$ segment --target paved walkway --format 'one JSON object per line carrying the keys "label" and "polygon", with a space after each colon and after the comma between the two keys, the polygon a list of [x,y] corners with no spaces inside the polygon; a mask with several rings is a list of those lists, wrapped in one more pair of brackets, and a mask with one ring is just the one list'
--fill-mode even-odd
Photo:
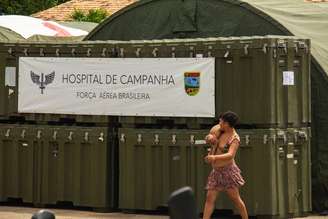
{"label": "paved walkway", "polygon": [[[51,209],[55,214],[56,215],[56,219],[167,219],[170,217],[164,216],[139,215],[128,214],[116,213],[98,213],[86,211],[68,210],[63,210]],[[35,208],[15,207],[7,207],[1,206],[0,209],[0,219],[30,219],[34,213],[40,210],[40,209]]]}
{"label": "paved walkway", "polygon": [[[56,219],[169,219],[169,217],[165,216],[138,215],[129,214],[113,213],[96,213],[87,211],[67,210],[63,210],[51,209],[56,215]],[[30,219],[33,213],[37,212],[40,209],[34,208],[12,207],[8,207],[0,206],[0,219]],[[328,219],[328,216],[312,216],[305,219]]]}

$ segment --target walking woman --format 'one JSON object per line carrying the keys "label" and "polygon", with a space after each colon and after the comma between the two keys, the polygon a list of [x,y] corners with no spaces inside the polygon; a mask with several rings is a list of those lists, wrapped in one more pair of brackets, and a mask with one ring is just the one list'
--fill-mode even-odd
{"label": "walking woman", "polygon": [[242,218],[243,219],[248,219],[248,214],[244,203],[239,194],[239,188],[245,184],[244,180],[241,175],[241,171],[236,164],[234,159],[240,144],[240,139],[235,129],[237,123],[239,118],[235,113],[229,111],[221,115],[219,125],[214,126],[206,138],[208,143],[212,144],[212,148],[209,154],[205,157],[205,161],[211,165],[213,169],[208,178],[207,187],[206,185],[207,192],[206,201],[203,215],[203,219],[210,219],[215,207],[215,202],[220,192],[226,192],[238,210]]}

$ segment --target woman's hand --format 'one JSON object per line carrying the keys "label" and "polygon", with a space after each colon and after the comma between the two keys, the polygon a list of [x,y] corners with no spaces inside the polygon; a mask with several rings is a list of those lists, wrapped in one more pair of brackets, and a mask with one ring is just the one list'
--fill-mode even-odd
{"label": "woman's hand", "polygon": [[213,155],[209,155],[204,158],[204,159],[206,163],[213,163],[215,160],[215,156]]}
{"label": "woman's hand", "polygon": [[209,144],[213,145],[217,144],[217,139],[215,135],[213,134],[208,134],[205,138],[206,143]]}

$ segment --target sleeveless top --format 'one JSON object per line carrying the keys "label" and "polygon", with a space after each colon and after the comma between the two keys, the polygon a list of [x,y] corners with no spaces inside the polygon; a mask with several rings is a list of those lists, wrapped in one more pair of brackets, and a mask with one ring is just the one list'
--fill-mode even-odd
{"label": "sleeveless top", "polygon": [[229,149],[231,144],[236,140],[237,140],[239,144],[240,142],[240,138],[238,134],[236,132],[234,135],[229,138],[231,139],[227,142],[228,143],[224,145],[223,148],[220,148],[220,147],[218,143],[214,149],[214,153],[211,154],[215,155],[217,152],[217,150],[219,150],[223,153],[227,153]]}

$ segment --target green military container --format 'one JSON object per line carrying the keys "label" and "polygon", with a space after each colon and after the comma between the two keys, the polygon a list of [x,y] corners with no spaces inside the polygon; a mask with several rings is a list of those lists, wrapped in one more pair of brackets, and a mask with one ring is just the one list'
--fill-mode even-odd
{"label": "green military container", "polygon": [[[310,44],[309,40],[292,37],[281,37],[273,36],[271,37],[208,38],[199,39],[163,40],[119,42],[110,41],[67,43],[20,43],[16,44],[4,43],[0,45],[2,77],[0,83],[0,90],[1,100],[4,104],[0,112],[3,116],[15,119],[19,117],[30,121],[88,123],[106,123],[110,118],[103,116],[85,116],[41,114],[17,114],[17,86],[8,87],[4,86],[4,74],[6,67],[17,67],[19,57],[31,56],[36,57],[96,57],[159,58],[172,57],[176,58],[183,57],[216,57],[216,112],[218,116],[221,111],[233,110],[240,115],[242,124],[253,125],[257,127],[294,127],[307,126],[311,122],[310,111],[310,77],[309,73],[310,53]],[[212,124],[213,120],[209,119],[170,118],[174,123],[187,125],[194,124]],[[161,118],[143,118],[133,119],[125,117],[120,117],[121,123],[138,123],[155,124]],[[293,86],[283,86],[283,73],[287,71],[292,71],[295,78]],[[229,92],[232,85],[234,86],[233,92]]]}
{"label": "green military container", "polygon": [[36,206],[43,206],[60,202],[71,202],[74,206],[91,207],[97,210],[108,210],[117,208],[117,165],[115,139],[113,129],[106,127],[84,127],[46,126],[38,125],[32,126],[24,125],[2,124],[0,127],[0,174],[1,178],[0,183],[0,200],[5,201],[9,198],[20,199],[25,203],[32,203]]}
{"label": "green military container", "polygon": [[9,198],[20,199],[26,203],[33,203],[37,196],[34,190],[34,187],[37,181],[37,177],[33,174],[37,166],[36,159],[36,149],[31,137],[31,129],[34,129],[31,126],[7,125],[0,124],[0,148],[1,152],[0,161],[1,184],[0,189],[0,199],[5,202]]}
{"label": "green military container", "polygon": [[[119,209],[133,209],[154,210],[165,205],[170,193],[176,189],[186,185],[191,186],[194,190],[199,210],[203,208],[205,196],[205,187],[208,174],[211,168],[202,161],[207,152],[203,139],[208,130],[193,130],[139,129],[124,128],[119,130],[120,142],[120,188]],[[272,216],[280,218],[303,216],[311,211],[310,168],[310,129],[304,128],[302,129],[262,129],[238,130],[241,137],[241,145],[236,160],[242,170],[242,174],[247,182],[240,191],[251,216]],[[233,206],[228,198],[222,195],[217,202],[217,209],[234,210]]]}
{"label": "green military container", "polygon": [[[0,120],[6,121],[9,120],[13,122],[20,121],[26,121],[36,123],[41,123],[45,124],[49,123],[54,124],[75,124],[82,125],[89,123],[104,125],[111,121],[112,118],[105,116],[77,115],[45,114],[24,114],[18,113],[18,66],[20,57],[102,57],[116,57],[116,47],[114,42],[103,42],[99,43],[95,42],[62,42],[58,43],[54,42],[30,42],[25,41],[21,42],[6,43],[0,41]],[[12,79],[12,81],[9,85],[5,83],[7,77]],[[8,70],[8,68],[14,68],[15,74]],[[15,76],[9,77],[12,73]]]}
{"label": "green military container", "polygon": [[[120,147],[119,145],[120,176],[119,209],[136,209],[153,210],[166,205],[166,201],[170,193],[184,185],[192,185],[196,189],[203,187],[209,168],[203,168],[203,157],[206,152],[206,148],[199,149],[193,146],[196,139],[202,139],[205,133],[204,131],[169,130],[167,129],[138,129],[124,128],[119,130]],[[198,200],[203,200],[203,188],[200,191],[195,189],[195,193]]]}
{"label": "green military container", "polygon": [[[291,37],[284,37],[271,36],[267,37],[212,38],[198,39],[188,39],[141,41],[131,41],[122,43],[118,43],[118,56],[124,58],[156,58],[215,57],[216,61],[215,74],[216,98],[216,112],[217,116],[222,112],[228,110],[232,110],[239,114],[241,119],[241,123],[258,127],[294,127],[307,126],[311,123],[310,98],[310,76],[309,72],[310,54],[310,44],[309,40],[302,39]],[[288,71],[292,71],[294,76],[294,81],[291,87],[284,85],[283,74]],[[137,117],[134,122],[129,118],[120,118],[121,123],[137,123]],[[211,124],[211,120],[195,119],[195,123]],[[145,118],[143,123],[156,123],[156,118],[149,119]],[[186,124],[190,124],[189,120]]]}
{"label": "green military container", "polygon": [[[266,177],[265,184],[257,185],[261,191],[249,183],[243,189],[251,215],[268,215],[282,217],[293,215],[301,215],[311,210],[308,171],[309,160],[308,141],[303,139],[303,133],[308,133],[307,128],[299,132],[293,131],[309,125],[311,121],[309,76],[310,44],[309,40],[292,37],[268,37],[213,38],[145,41],[115,42],[110,41],[69,43],[8,43],[0,45],[1,61],[0,68],[0,100],[4,105],[0,107],[0,121],[24,121],[38,124],[34,131],[33,143],[38,159],[36,166],[37,182],[34,189],[37,198],[35,204],[51,204],[61,201],[70,201],[76,205],[100,208],[115,205],[115,196],[110,194],[108,196],[96,195],[107,191],[106,184],[111,192],[115,190],[115,179],[107,181],[92,174],[105,172],[115,178],[115,168],[104,166],[106,158],[102,156],[115,148],[116,143],[109,143],[106,149],[101,142],[85,141],[86,138],[97,139],[93,133],[107,128],[65,127],[66,124],[91,124],[104,127],[118,118],[103,116],[37,114],[17,114],[17,79],[15,86],[9,86],[4,84],[6,67],[17,67],[18,58],[23,56],[46,57],[87,57],[156,58],[215,57],[216,115],[227,110],[233,110],[241,116],[241,127],[253,128],[240,130],[243,141],[238,160],[247,180],[261,182]],[[203,157],[206,153],[206,148],[201,141],[208,129],[214,122],[215,118],[135,117],[119,116],[119,124],[113,128],[123,127],[118,135],[120,139],[119,152],[120,171],[119,208],[152,210],[164,205],[170,192],[181,186],[190,185],[194,188],[198,204],[202,208],[204,201],[204,188],[209,168],[203,161]],[[218,202],[219,209],[233,209],[230,203],[225,197]],[[289,86],[284,84],[284,72],[293,72],[294,80]],[[80,191],[97,184],[99,190],[85,191]],[[115,163],[115,156],[111,155],[106,162]],[[88,180],[94,176],[101,184]],[[258,165],[258,158],[264,161],[263,167]],[[115,139],[115,131],[111,131],[111,138]],[[263,196],[268,189],[273,188],[268,195]],[[94,163],[93,158],[99,158],[99,163]],[[98,147],[100,151],[93,151],[93,147]],[[151,127],[154,129],[141,129],[141,127]],[[91,159],[86,163],[80,160]],[[254,128],[273,128],[263,130]],[[44,124],[61,126],[44,126]]]}
{"label": "green military container", "polygon": [[61,127],[47,127],[45,130],[45,135],[42,141],[43,146],[41,159],[42,167],[41,177],[40,198],[39,203],[44,205],[51,204],[55,204],[59,202],[70,202],[75,206],[81,206],[107,210],[115,208],[115,201],[116,191],[112,188],[115,188],[115,168],[111,160],[115,157],[112,142],[113,135],[109,132],[108,128],[96,127]]}

